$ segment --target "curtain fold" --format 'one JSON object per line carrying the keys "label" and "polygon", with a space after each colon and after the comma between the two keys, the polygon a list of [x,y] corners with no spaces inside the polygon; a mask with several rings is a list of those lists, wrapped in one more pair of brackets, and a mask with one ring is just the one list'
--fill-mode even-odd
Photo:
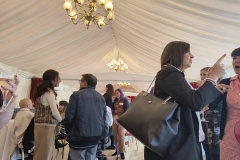
{"label": "curtain fold", "polygon": [[30,98],[35,104],[35,96],[34,98],[35,91],[38,85],[42,82],[42,78],[31,78],[31,83],[30,94]]}

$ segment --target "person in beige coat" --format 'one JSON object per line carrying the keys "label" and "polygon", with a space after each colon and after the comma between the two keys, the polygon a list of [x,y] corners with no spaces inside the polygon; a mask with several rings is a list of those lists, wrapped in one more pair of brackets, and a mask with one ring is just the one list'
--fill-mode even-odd
{"label": "person in beige coat", "polygon": [[9,153],[13,153],[16,147],[22,148],[22,141],[24,134],[24,133],[31,121],[34,116],[34,115],[30,110],[33,106],[32,101],[28,98],[24,98],[26,99],[23,99],[19,102],[20,110],[17,114],[14,120],[14,122],[13,126],[11,130],[11,152]]}

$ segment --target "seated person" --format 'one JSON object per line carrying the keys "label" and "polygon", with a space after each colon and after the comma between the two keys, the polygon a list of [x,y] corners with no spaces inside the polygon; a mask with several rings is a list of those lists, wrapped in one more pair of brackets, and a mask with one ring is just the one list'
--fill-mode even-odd
{"label": "seated person", "polygon": [[[97,153],[96,157],[99,159],[105,159],[103,158],[107,159],[106,156],[107,155],[102,154],[102,150],[104,150],[105,146],[105,139],[104,139],[102,140],[101,140],[99,144],[97,149]],[[110,107],[106,106],[106,112],[107,110],[105,117],[105,122],[108,127],[111,127],[113,123],[112,111]],[[109,137],[106,137],[108,140],[109,142]]]}
{"label": "seated person", "polygon": [[65,116],[65,112],[68,104],[68,102],[63,100],[58,102],[60,103],[59,104],[58,109],[61,116],[63,120],[62,121],[60,124],[60,125],[57,126],[57,134],[55,138],[55,147],[56,149],[64,147],[68,144],[66,143],[61,143],[57,140],[63,140],[63,139],[65,140],[67,135],[65,129],[65,128],[63,124]]}
{"label": "seated person", "polygon": [[63,120],[65,117],[65,113],[68,103],[67,101],[61,100],[63,101],[59,101],[59,105],[58,109],[60,114]]}
{"label": "seated person", "polygon": [[11,148],[10,153],[13,153],[17,145],[20,149],[22,146],[22,142],[23,136],[25,131],[29,125],[31,121],[34,116],[34,115],[30,110],[33,106],[32,101],[28,98],[24,98],[26,99],[23,99],[19,102],[20,110],[17,114],[14,120],[14,124],[11,130]]}

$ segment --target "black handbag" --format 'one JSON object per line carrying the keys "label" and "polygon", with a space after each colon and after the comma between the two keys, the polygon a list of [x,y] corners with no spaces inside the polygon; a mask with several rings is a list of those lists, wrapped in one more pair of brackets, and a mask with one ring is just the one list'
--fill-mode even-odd
{"label": "black handbag", "polygon": [[167,101],[172,97],[169,97],[165,100],[159,98],[153,95],[148,93],[149,92],[142,91],[133,101],[126,112],[120,117],[119,117],[117,121],[136,138],[152,151],[163,157],[165,156],[174,138],[178,132],[178,128],[180,121],[180,108],[177,103]]}

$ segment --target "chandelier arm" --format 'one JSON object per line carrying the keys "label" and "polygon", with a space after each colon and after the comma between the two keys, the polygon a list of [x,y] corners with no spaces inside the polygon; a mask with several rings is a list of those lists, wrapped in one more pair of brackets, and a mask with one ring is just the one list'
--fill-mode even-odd
{"label": "chandelier arm", "polygon": [[109,23],[108,23],[104,20],[102,21],[106,24],[104,25],[109,25]]}
{"label": "chandelier arm", "polygon": [[94,19],[94,23],[96,23],[99,29],[101,29],[101,25],[100,27],[99,25],[96,21],[96,19]]}
{"label": "chandelier arm", "polygon": [[77,5],[75,1],[75,7],[77,11],[81,11],[82,10],[78,8],[79,5],[80,8],[81,6],[79,3],[78,6]]}
{"label": "chandelier arm", "polygon": [[72,18],[72,23],[76,25],[77,24],[78,24],[81,19],[84,18],[83,16],[79,18],[77,22],[75,22]]}
{"label": "chandelier arm", "polygon": [[100,16],[98,15],[105,17],[107,16],[102,15],[104,14],[98,13],[94,16]]}
{"label": "chandelier arm", "polygon": [[96,7],[102,8],[104,5],[99,5],[101,4],[96,3]]}

